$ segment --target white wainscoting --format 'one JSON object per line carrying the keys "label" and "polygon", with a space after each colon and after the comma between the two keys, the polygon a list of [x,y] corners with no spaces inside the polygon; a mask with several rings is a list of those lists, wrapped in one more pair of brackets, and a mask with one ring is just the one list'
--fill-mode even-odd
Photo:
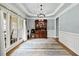
{"label": "white wainscoting", "polygon": [[47,37],[56,37],[56,30],[47,30]]}
{"label": "white wainscoting", "polygon": [[68,32],[60,31],[59,36],[60,34],[59,39],[59,41],[62,43],[74,52],[79,55],[79,34]]}

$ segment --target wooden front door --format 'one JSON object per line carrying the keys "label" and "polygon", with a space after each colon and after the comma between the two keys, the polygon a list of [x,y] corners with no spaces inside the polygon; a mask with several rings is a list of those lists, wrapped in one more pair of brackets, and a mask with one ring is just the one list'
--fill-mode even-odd
{"label": "wooden front door", "polygon": [[35,20],[35,38],[47,38],[47,20],[45,19],[43,20]]}

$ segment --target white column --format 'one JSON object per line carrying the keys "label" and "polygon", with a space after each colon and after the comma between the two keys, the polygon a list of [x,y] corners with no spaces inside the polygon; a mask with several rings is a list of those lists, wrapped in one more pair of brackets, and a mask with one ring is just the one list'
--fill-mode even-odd
{"label": "white column", "polygon": [[26,20],[22,20],[24,21],[23,24],[23,38],[25,42],[27,40],[27,36],[26,27]]}
{"label": "white column", "polygon": [[54,28],[55,32],[55,38],[57,38],[56,33],[56,19],[54,19],[54,26],[55,30]]}
{"label": "white column", "polygon": [[4,37],[4,33],[3,20],[3,14],[2,16],[3,13],[0,9],[0,52],[1,56],[5,56],[6,55],[5,50],[5,42]]}
{"label": "white column", "polygon": [[18,20],[17,24],[18,26],[17,35],[18,33],[17,37],[17,41],[19,41],[19,34],[20,36],[19,31],[19,23],[20,17],[18,15],[17,22]]}
{"label": "white column", "polygon": [[11,14],[7,13],[7,17],[6,24],[7,27],[6,32],[7,33],[6,36],[6,48],[8,49],[10,45],[10,15]]}

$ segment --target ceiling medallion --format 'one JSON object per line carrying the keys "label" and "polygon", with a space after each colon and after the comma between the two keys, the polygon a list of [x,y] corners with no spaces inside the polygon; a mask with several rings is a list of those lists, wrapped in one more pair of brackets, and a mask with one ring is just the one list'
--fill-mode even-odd
{"label": "ceiling medallion", "polygon": [[43,11],[42,5],[43,6],[41,3],[40,7],[41,7],[39,15],[38,13],[37,16],[39,18],[44,18],[45,17],[45,13],[44,15],[42,11]]}

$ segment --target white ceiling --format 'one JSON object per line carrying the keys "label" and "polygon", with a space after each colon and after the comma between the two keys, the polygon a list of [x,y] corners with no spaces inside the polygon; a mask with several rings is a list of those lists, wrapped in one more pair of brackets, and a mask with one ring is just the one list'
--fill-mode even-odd
{"label": "white ceiling", "polygon": [[[40,7],[41,3],[7,3],[7,5],[9,5],[15,8],[25,15],[25,16],[32,17],[37,17],[37,14],[41,13],[40,12]],[[71,3],[62,3],[64,4],[60,3],[42,3],[43,7],[43,12],[46,16],[47,17],[54,17],[63,11],[71,5]],[[3,5],[7,6],[4,4],[3,4]]]}
{"label": "white ceiling", "polygon": [[[23,5],[27,10],[29,13],[36,15],[40,13],[40,7],[41,9],[40,4],[39,2],[39,4],[37,3],[34,4],[32,3],[29,4],[28,2],[27,4],[23,4]],[[55,3],[51,4],[53,3],[48,4],[47,2],[47,4],[45,3],[41,4],[43,5],[43,13],[47,15],[48,14],[49,14],[53,13],[56,9],[56,7],[57,9],[60,4],[61,3]]]}

